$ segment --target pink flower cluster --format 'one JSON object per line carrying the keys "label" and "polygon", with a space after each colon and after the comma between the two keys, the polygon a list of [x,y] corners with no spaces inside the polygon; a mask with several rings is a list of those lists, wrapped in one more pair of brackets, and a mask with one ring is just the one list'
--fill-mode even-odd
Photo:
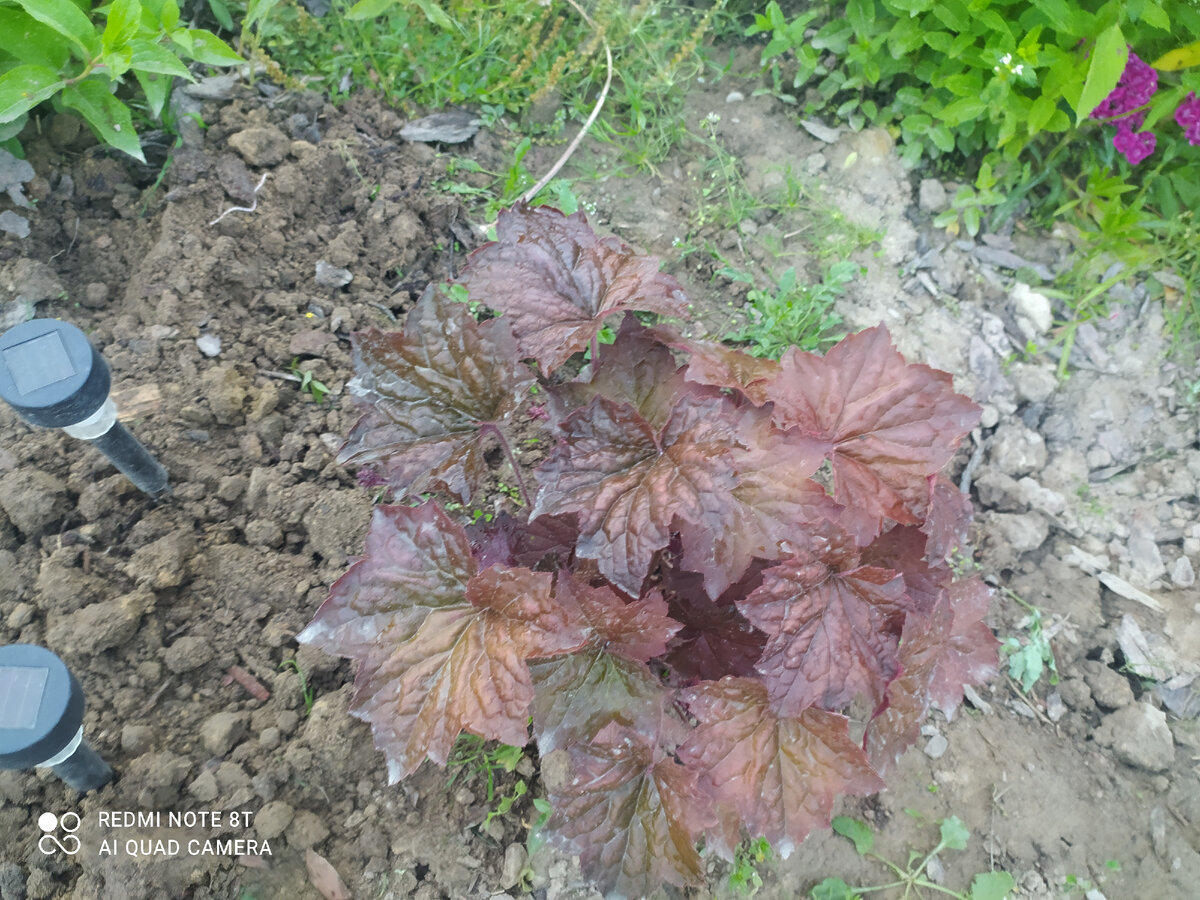
{"label": "pink flower cluster", "polygon": [[1179,126],[1185,130],[1185,134],[1189,144],[1196,146],[1200,144],[1200,101],[1195,92],[1190,92],[1188,96],[1180,105],[1175,112],[1174,117]]}
{"label": "pink flower cluster", "polygon": [[[1115,122],[1117,130],[1113,138],[1113,145],[1117,151],[1124,155],[1131,165],[1136,165],[1152,154],[1156,146],[1156,135],[1149,131],[1137,131],[1146,119],[1144,108],[1157,89],[1158,72],[1138,57],[1131,49],[1129,53],[1127,63],[1115,89],[1091,112],[1091,117]],[[1200,99],[1192,91],[1175,112],[1174,119],[1184,131],[1188,143],[1200,146]]]}
{"label": "pink flower cluster", "polygon": [[1146,112],[1138,110],[1146,105],[1158,87],[1158,72],[1138,57],[1131,49],[1129,53],[1127,63],[1116,87],[1091,113],[1091,117],[1108,120],[1116,120],[1117,131],[1113,138],[1113,145],[1132,165],[1136,165],[1152,154],[1156,146],[1156,135],[1152,132],[1135,131],[1144,121]]}

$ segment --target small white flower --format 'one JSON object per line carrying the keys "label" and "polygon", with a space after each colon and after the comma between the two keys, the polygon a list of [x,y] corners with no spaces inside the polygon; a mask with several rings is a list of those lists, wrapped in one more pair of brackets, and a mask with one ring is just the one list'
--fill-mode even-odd
{"label": "small white flower", "polygon": [[1014,75],[1020,76],[1022,73],[1024,68],[1023,64],[1019,64],[1012,69]]}
{"label": "small white flower", "polygon": [[1012,60],[1011,54],[1007,53],[1001,57],[1001,63],[1006,66],[1009,66]]}

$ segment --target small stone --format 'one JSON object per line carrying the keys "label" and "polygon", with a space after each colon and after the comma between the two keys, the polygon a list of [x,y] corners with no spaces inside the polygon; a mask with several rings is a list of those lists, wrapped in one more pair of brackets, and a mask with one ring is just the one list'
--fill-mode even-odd
{"label": "small stone", "polygon": [[990,452],[990,458],[993,465],[1012,477],[1017,478],[1035,473],[1046,467],[1047,453],[1044,441],[1040,435],[1018,422],[1011,421],[1000,424],[993,436]]}
{"label": "small stone", "polygon": [[1010,298],[1018,315],[1023,316],[1033,324],[1037,334],[1046,334],[1053,325],[1053,314],[1050,300],[1044,295],[1033,290],[1027,285],[1021,282],[1016,282],[1010,294]]}
{"label": "small stone", "polygon": [[522,844],[513,843],[506,848],[501,871],[501,877],[499,883],[502,888],[510,888],[516,886],[520,881],[528,860],[526,848]]}
{"label": "small stone", "polygon": [[104,307],[108,304],[110,291],[109,287],[106,283],[98,282],[93,282],[86,285],[83,297],[80,302],[84,307],[92,309],[99,309]]}
{"label": "small stone", "polygon": [[290,847],[297,849],[310,847],[319,843],[328,836],[329,830],[321,818],[311,812],[304,810],[295,815],[286,830],[287,840]]}
{"label": "small stone", "polygon": [[228,138],[228,144],[249,164],[255,166],[274,166],[285,159],[290,148],[290,140],[283,132],[273,126],[257,126],[235,133]]}
{"label": "small stone", "polygon": [[1172,566],[1170,572],[1171,581],[1178,587],[1183,588],[1191,587],[1195,583],[1196,579],[1195,573],[1192,565],[1187,556],[1180,556]]}
{"label": "small stone", "polygon": [[1058,381],[1051,367],[1017,363],[1011,368],[1009,373],[1020,400],[1032,403],[1043,403],[1058,389]]}
{"label": "small stone", "polygon": [[937,214],[949,208],[949,200],[944,186],[936,179],[926,178],[921,181],[918,190],[918,205],[921,210],[931,214]]}
{"label": "small stone", "polygon": [[200,727],[200,737],[207,751],[215,756],[224,756],[240,741],[247,731],[247,718],[245,714],[232,712],[221,712],[208,717]]}
{"label": "small stone", "polygon": [[1046,698],[1045,704],[1047,717],[1053,722],[1057,723],[1067,713],[1067,708],[1059,691],[1052,691]]}
{"label": "small stone", "polygon": [[6,863],[0,866],[0,900],[26,900],[26,881],[24,871],[17,863]]}
{"label": "small stone", "polygon": [[922,751],[932,759],[940,759],[944,754],[949,746],[947,738],[940,734],[936,734],[929,739]]}
{"label": "small stone", "polygon": [[[729,92],[724,101],[729,104],[739,103],[745,101],[745,95],[739,91],[735,90]],[[508,887],[512,885],[504,885]]]}
{"label": "small stone", "polygon": [[164,536],[135,552],[126,567],[126,571],[141,584],[153,590],[161,590],[177,587],[184,583],[189,574],[189,562],[195,549],[195,536],[189,529],[180,529]]}
{"label": "small stone", "polygon": [[1164,713],[1144,701],[1121,708],[1105,718],[1095,733],[1095,739],[1098,744],[1111,747],[1116,758],[1130,765],[1154,773],[1167,771],[1173,764],[1175,755],[1173,738]]}
{"label": "small stone", "polygon": [[1120,709],[1133,703],[1135,699],[1132,689],[1125,678],[1100,661],[1088,660],[1081,664],[1084,680],[1090,688],[1092,698],[1098,706],[1110,710]]}
{"label": "small stone", "polygon": [[211,641],[197,635],[185,635],[177,640],[169,647],[165,649],[163,654],[165,663],[168,669],[175,674],[181,674],[196,670],[211,661],[214,655],[214,649]]}
{"label": "small stone", "polygon": [[268,840],[274,840],[284,833],[293,820],[294,810],[292,806],[282,800],[273,800],[263,806],[254,819],[254,828],[259,837]]}
{"label": "small stone", "polygon": [[140,593],[134,593],[112,600],[92,604],[66,616],[50,627],[47,632],[47,643],[65,657],[75,654],[94,655],[124,644],[136,633],[143,614],[153,606],[153,597]]}
{"label": "small stone", "polygon": [[341,288],[349,284],[353,279],[352,273],[347,269],[338,267],[325,260],[318,260],[315,266],[315,281],[320,286],[333,289]]}
{"label": "small stone", "polygon": [[222,343],[220,337],[211,333],[205,333],[196,339],[195,343],[198,349],[205,357],[214,358],[220,354]]}
{"label": "small stone", "polygon": [[215,775],[212,770],[206,769],[188,786],[188,791],[196,800],[205,803],[215,800],[220,793]]}
{"label": "small stone", "polygon": [[1027,476],[1022,478],[1017,483],[1018,496],[1021,502],[1022,508],[1031,509],[1051,515],[1062,515],[1066,509],[1066,499],[1062,494],[1045,488],[1032,478]]}
{"label": "small stone", "polygon": [[259,736],[258,741],[261,748],[265,751],[273,750],[279,746],[281,742],[281,735],[279,729],[273,726],[270,726],[263,729]]}
{"label": "small stone", "polygon": [[1037,549],[1042,546],[1049,534],[1048,525],[1042,517],[1034,513],[1022,514],[996,513],[989,518],[993,530],[992,539],[997,546],[1006,547],[1016,555]]}
{"label": "small stone", "polygon": [[283,531],[277,523],[269,519],[254,519],[247,523],[244,532],[247,542],[253,546],[263,546],[275,548],[282,546],[284,538]]}
{"label": "small stone", "polygon": [[65,488],[59,481],[41,470],[22,468],[10,472],[0,479],[0,506],[14,526],[26,537],[35,537],[64,517],[70,508]]}
{"label": "small stone", "polygon": [[127,724],[122,727],[121,736],[121,747],[123,751],[132,757],[141,755],[152,747],[155,736],[155,732],[152,727],[145,725]]}

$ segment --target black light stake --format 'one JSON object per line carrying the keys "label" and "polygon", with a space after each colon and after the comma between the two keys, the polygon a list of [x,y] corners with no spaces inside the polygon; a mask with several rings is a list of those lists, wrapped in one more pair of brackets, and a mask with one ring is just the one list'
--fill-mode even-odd
{"label": "black light stake", "polygon": [[77,326],[53,319],[35,319],[17,325],[0,336],[0,396],[26,421],[37,426],[61,428],[73,437],[93,442],[142,492],[157,498],[167,492],[167,472],[117,419],[117,408],[109,396],[111,381],[108,365]]}
{"label": "black light stake", "polygon": [[111,768],[83,739],[84,696],[80,684],[59,657],[43,647],[25,644],[0,646],[0,769],[24,769],[47,766],[75,790],[85,792],[101,787],[110,781],[113,774]]}

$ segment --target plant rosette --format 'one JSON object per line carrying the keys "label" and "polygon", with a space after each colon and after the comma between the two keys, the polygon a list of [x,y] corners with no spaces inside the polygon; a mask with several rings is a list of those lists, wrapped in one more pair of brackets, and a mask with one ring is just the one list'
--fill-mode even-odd
{"label": "plant rosette", "polygon": [[[741,840],[764,838],[784,857],[815,828],[828,826],[835,795],[874,793],[932,706],[953,713],[964,689],[996,672],[998,643],[984,621],[990,594],[979,579],[956,580],[947,560],[971,521],[970,501],[939,474],[980,416],[979,406],[953,391],[949,374],[905,362],[882,325],[847,337],[822,357],[792,348],[777,362],[640,323],[637,312],[683,319],[688,301],[677,282],[615,238],[596,236],[581,215],[521,206],[499,215],[496,240],[474,252],[460,281],[471,299],[497,314],[481,321],[433,287],[416,303],[402,332],[357,334],[352,394],[362,413],[340,454],[341,462],[368,467],[398,501],[375,509],[363,556],[338,580],[299,640],[359,661],[352,713],[369,724],[395,783],[429,760],[445,765],[461,732],[517,746],[536,741],[550,815],[538,837],[579,858],[584,871],[608,897],[638,897],[667,884],[702,885],[706,873],[697,843],[731,861]],[[506,460],[525,503],[521,510],[464,526],[426,494],[444,494],[464,510],[492,475],[488,457]],[[534,427],[551,449],[527,479],[513,449]],[[605,325],[616,326],[612,344],[597,341]]]}

